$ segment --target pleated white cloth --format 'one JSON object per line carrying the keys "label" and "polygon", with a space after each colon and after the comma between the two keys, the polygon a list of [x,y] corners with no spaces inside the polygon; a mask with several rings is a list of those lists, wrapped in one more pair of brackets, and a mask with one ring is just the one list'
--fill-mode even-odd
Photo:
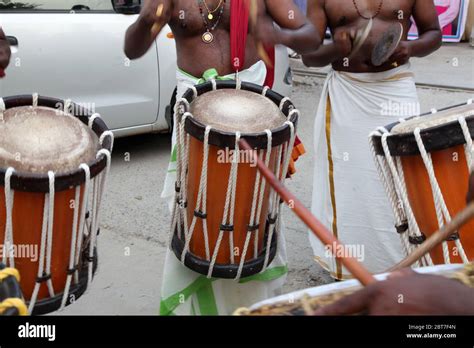
{"label": "pleated white cloth", "polygon": [[[403,258],[403,250],[400,238],[395,229],[395,222],[388,198],[375,166],[369,146],[368,135],[378,127],[385,126],[408,116],[413,112],[419,112],[418,98],[413,74],[409,64],[385,72],[375,73],[351,73],[334,71],[330,72],[325,83],[315,122],[315,151],[312,208],[313,214],[343,242],[349,247],[341,252],[357,258],[373,273],[383,272]],[[350,274],[320,242],[310,232],[310,241],[314,251],[315,260],[335,278],[340,279],[351,278]]]}

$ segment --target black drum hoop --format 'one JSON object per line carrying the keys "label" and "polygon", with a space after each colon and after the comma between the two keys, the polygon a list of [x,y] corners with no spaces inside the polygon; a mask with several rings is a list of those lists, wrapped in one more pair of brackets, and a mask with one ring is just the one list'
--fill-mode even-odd
{"label": "black drum hoop", "polygon": [[[211,129],[209,136],[209,144],[222,148],[235,148],[236,138],[236,133],[222,131],[215,129]],[[185,122],[185,131],[192,136],[202,142],[204,141],[206,126],[192,117],[188,117]],[[267,149],[268,137],[266,132],[260,132],[258,133],[242,133],[240,138],[246,140],[252,148],[263,149]],[[279,146],[289,141],[291,137],[291,130],[287,125],[284,125],[272,130],[272,147]],[[245,82],[241,82],[241,90],[252,92],[262,95],[265,87],[251,83]],[[216,90],[229,89],[237,89],[237,83],[233,80],[224,81],[215,81],[216,86]],[[279,107],[281,102],[285,97],[268,88],[265,96]],[[197,93],[197,97],[214,90],[213,84],[211,81],[196,86]],[[282,112],[287,118],[291,111],[295,109],[294,104],[288,100],[283,104]],[[192,89],[188,89],[183,96],[190,105],[196,98]],[[289,121],[297,127],[298,119],[297,113],[293,113]]]}
{"label": "black drum hoop", "polygon": [[[443,150],[460,145],[464,145],[466,142],[460,123],[455,120],[444,124],[435,126],[421,130],[420,135],[423,141],[425,148],[428,153]],[[387,144],[389,148],[391,156],[416,156],[421,154],[413,132],[402,134],[391,134],[387,139]],[[385,156],[380,135],[373,136],[375,150],[377,155]],[[474,115],[465,118],[471,137],[474,137]],[[466,105],[466,103],[456,105],[437,110],[437,112],[449,110]],[[385,127],[389,132],[401,122],[396,122]],[[421,115],[408,118],[405,120],[410,120],[416,117],[426,117],[434,114],[429,112]]]}
{"label": "black drum hoop", "polygon": [[[264,235],[263,243],[265,246],[260,252],[257,258],[244,262],[240,278],[245,278],[260,273],[264,267],[266,251],[266,247],[268,240],[268,235],[269,225],[267,221],[266,231]],[[184,265],[194,271],[203,275],[207,276],[210,268],[210,261],[205,260],[189,252],[187,252],[185,256]],[[215,263],[212,274],[212,278],[235,279],[238,274],[239,264],[221,264]],[[172,240],[171,247],[176,257],[181,260],[182,255],[185,245],[184,241],[179,238],[177,229],[176,227]],[[270,245],[270,252],[269,254],[268,265],[270,265],[276,255],[277,249],[277,242],[278,228],[275,228]]]}
{"label": "black drum hoop", "polygon": [[[82,266],[79,272],[79,282],[76,284],[71,284],[67,298],[65,307],[73,304],[86,292],[88,284],[88,262],[86,261]],[[63,291],[53,297],[46,298],[41,300],[37,300],[33,309],[31,315],[42,315],[51,313],[56,311],[60,309],[63,297]],[[98,265],[98,255],[97,248],[94,248],[94,254],[92,260],[93,265],[92,269],[93,277],[97,271]],[[84,255],[88,255],[88,249],[85,249]],[[84,260],[87,258],[83,257],[82,259]]]}
{"label": "black drum hoop", "polygon": [[[49,178],[47,173],[43,174],[22,172],[15,171],[11,177],[11,189],[26,192],[49,193]],[[83,184],[86,180],[84,170],[77,169],[73,171],[59,173],[55,173],[55,192],[65,191]],[[18,95],[3,98],[4,103],[7,110],[12,108],[33,105],[33,95]],[[38,106],[47,107],[63,111],[66,101],[61,99],[41,96],[38,96]],[[92,179],[101,173],[107,166],[107,157],[103,155],[91,162],[86,164],[90,167],[90,178]],[[73,115],[87,126],[92,113],[85,108],[71,102],[70,104],[73,108]],[[92,126],[92,130],[99,139],[104,132],[109,130],[101,118],[96,118]],[[105,137],[101,148],[112,152],[112,141],[110,137]],[[5,186],[5,175],[7,168],[0,168],[0,185]],[[58,109],[59,105],[63,109]]]}

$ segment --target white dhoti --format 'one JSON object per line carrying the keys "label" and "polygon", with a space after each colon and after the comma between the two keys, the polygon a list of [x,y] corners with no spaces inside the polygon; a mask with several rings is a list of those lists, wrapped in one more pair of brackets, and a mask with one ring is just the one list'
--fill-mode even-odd
{"label": "white dhoti", "polygon": [[[278,239],[278,249],[274,260],[264,272],[237,281],[233,280],[208,278],[189,269],[180,262],[172,251],[168,248],[165,262],[161,294],[160,315],[230,315],[239,307],[247,307],[264,299],[277,296],[286,279],[287,269],[287,260],[283,230],[283,224],[280,224]],[[173,128],[171,157],[162,197],[167,200],[171,211],[174,203],[176,174],[176,132]],[[239,73],[239,77],[242,81],[263,85],[266,75],[266,68],[264,63],[260,61],[246,70]],[[188,88],[205,81],[178,70],[177,75],[177,101],[181,98]],[[235,74],[217,78],[223,80],[234,79]]]}
{"label": "white dhoti", "polygon": [[[419,107],[414,77],[408,64],[389,71],[377,73],[351,73],[331,71],[325,83],[315,122],[315,160],[312,205],[312,212],[347,247],[338,251],[340,255],[357,257],[372,273],[382,273],[404,257],[402,245],[394,226],[395,222],[386,192],[379,178],[369,146],[368,135],[378,127],[387,125],[407,116],[400,111],[407,110],[419,111]],[[314,251],[316,261],[335,278],[341,279],[351,278],[350,274],[327,250],[323,244],[310,233],[310,241]]]}

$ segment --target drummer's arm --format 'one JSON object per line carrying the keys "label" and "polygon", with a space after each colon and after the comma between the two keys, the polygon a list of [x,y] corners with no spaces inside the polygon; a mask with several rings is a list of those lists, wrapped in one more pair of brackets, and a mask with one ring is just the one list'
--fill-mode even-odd
{"label": "drummer's arm", "polygon": [[321,44],[323,36],[320,35],[315,27],[300,10],[293,0],[267,0],[265,1],[268,14],[280,28],[277,32],[278,43],[288,47],[301,54],[308,53],[317,49],[318,49]]}
{"label": "drummer's arm", "polygon": [[387,280],[374,283],[355,293],[316,311],[314,315],[348,315],[362,313],[373,315],[474,315],[474,289],[454,280],[439,276],[415,273],[410,269],[405,269],[391,274]]}
{"label": "drummer's arm", "polygon": [[[349,37],[346,40],[338,35],[338,42],[335,41],[331,43],[322,45],[316,50],[308,54],[302,55],[303,63],[307,66],[318,67],[322,67],[330,64],[334,61],[339,60],[345,57],[347,52],[340,49],[347,45],[351,48]],[[310,21],[316,28],[320,37],[324,38],[327,27],[327,20],[325,10],[325,0],[308,0],[307,14]]]}
{"label": "drummer's arm", "polygon": [[8,65],[10,60],[11,54],[10,44],[9,44],[3,31],[4,30],[0,28],[0,68],[4,70]]}
{"label": "drummer's arm", "polygon": [[[146,0],[143,6],[137,21],[130,26],[126,32],[124,52],[128,58],[133,59],[139,58],[145,54],[151,46],[161,30],[158,31],[152,34],[152,28],[155,23],[159,24],[161,28],[170,21],[172,10],[172,0]],[[158,17],[157,14],[157,8],[162,4],[163,6],[162,16]]]}
{"label": "drummer's arm", "polygon": [[420,0],[416,0],[413,11],[413,17],[417,26],[419,34],[419,39],[408,42],[411,57],[423,57],[428,55],[439,49],[442,43],[442,33],[439,24],[438,15],[433,1]]}

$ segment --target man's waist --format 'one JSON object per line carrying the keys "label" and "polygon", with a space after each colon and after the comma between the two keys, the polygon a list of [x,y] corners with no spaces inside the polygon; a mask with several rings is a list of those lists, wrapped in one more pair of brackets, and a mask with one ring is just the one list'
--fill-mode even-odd
{"label": "man's waist", "polygon": [[258,71],[266,71],[265,64],[260,60],[250,66],[239,72],[231,71],[226,73],[222,73],[217,69],[212,67],[202,73],[200,77],[197,77],[183,69],[178,67],[177,71],[178,73],[178,77],[185,77],[189,79],[195,80],[195,84],[196,83],[202,80],[206,81],[212,79],[222,80],[231,79],[235,79],[237,75],[242,79],[245,75],[254,73]]}

